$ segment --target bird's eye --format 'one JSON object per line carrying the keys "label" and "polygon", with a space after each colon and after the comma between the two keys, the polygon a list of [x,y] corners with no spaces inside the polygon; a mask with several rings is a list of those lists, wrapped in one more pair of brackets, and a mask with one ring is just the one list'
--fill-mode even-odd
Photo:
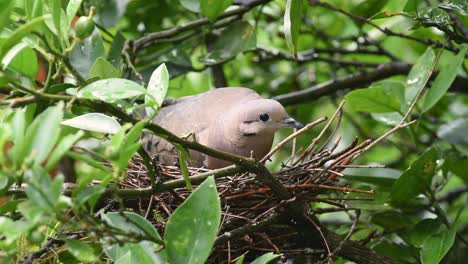
{"label": "bird's eye", "polygon": [[264,122],[268,121],[270,117],[269,116],[268,114],[264,113],[260,115],[259,118],[260,120]]}

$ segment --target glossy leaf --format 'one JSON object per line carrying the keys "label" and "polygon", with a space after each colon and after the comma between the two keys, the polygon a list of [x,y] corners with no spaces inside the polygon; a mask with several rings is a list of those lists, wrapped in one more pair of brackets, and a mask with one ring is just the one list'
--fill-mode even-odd
{"label": "glossy leaf", "polygon": [[[129,259],[135,261],[130,263],[163,263],[158,255],[153,252],[160,246],[148,241],[143,241],[139,243],[125,243],[124,245],[120,246],[116,244],[105,247],[105,252],[112,260],[116,261],[120,259],[121,263],[127,263],[125,261]],[[121,213],[115,212],[111,212],[102,216],[103,220],[113,227],[121,230],[125,233],[136,234],[160,240],[161,238],[151,223],[141,216],[132,212],[125,212]],[[128,253],[132,255],[132,257],[127,256],[123,257]]]}
{"label": "glossy leaf", "polygon": [[129,1],[125,0],[101,0],[95,2],[97,8],[96,12],[95,19],[102,27],[109,28],[114,27],[125,13],[126,8]]}
{"label": "glossy leaf", "polygon": [[25,140],[25,144],[26,152],[29,157],[34,159],[34,164],[39,165],[46,159],[53,148],[60,134],[61,129],[60,126],[63,116],[63,102],[58,105],[53,107],[50,107],[37,116],[27,130]]}
{"label": "glossy leaf", "polygon": [[399,100],[396,94],[389,93],[381,87],[371,87],[366,89],[361,89],[355,90],[349,93],[345,97],[345,99],[352,108],[357,111],[362,111],[375,113],[398,112],[400,111],[400,105]]}
{"label": "glossy leaf", "polygon": [[117,78],[120,77],[120,72],[109,62],[103,58],[98,58],[93,65],[90,70],[88,78],[93,78],[97,77],[101,79]]}
{"label": "glossy leaf", "polygon": [[425,8],[421,10],[419,10],[417,19],[421,22],[421,24],[427,27],[431,27],[433,26],[438,28],[443,31],[451,31],[451,20],[447,12],[442,9],[435,7],[428,7],[430,8]]}
{"label": "glossy leaf", "polygon": [[68,25],[71,25],[71,23],[75,17],[83,0],[70,0],[66,8],[66,13],[67,17]]}
{"label": "glossy leaf", "polygon": [[190,11],[198,13],[200,10],[200,0],[179,0],[180,4]]}
{"label": "glossy leaf", "polygon": [[450,0],[452,1],[447,1],[439,4],[439,7],[443,9],[454,11],[456,11],[462,14],[467,15],[468,15],[468,2],[464,0]]}
{"label": "glossy leaf", "polygon": [[221,14],[222,14],[225,9],[231,5],[232,1],[233,0],[200,0],[200,10],[203,15],[207,17],[210,21],[214,21]]}
{"label": "glossy leaf", "polygon": [[216,41],[211,52],[208,53],[206,57],[202,60],[205,64],[210,65],[217,64],[228,60],[236,56],[240,53],[244,51],[252,49],[256,47],[256,35],[255,28],[249,23],[245,21],[240,21],[232,24],[224,30],[222,32]]}
{"label": "glossy leaf", "polygon": [[67,250],[76,258],[81,261],[86,262],[91,262],[95,261],[99,258],[98,257],[95,253],[93,247],[87,243],[77,240],[67,240],[66,243]]}
{"label": "glossy leaf", "polygon": [[297,52],[297,44],[298,42],[300,25],[302,24],[302,10],[303,0],[287,0],[285,13],[284,18],[283,30],[285,35],[287,45],[291,52],[296,56]]}
{"label": "glossy leaf", "polygon": [[161,240],[161,238],[158,233],[154,226],[143,217],[135,213],[131,212],[121,212],[123,213],[115,212],[111,212],[102,216],[103,220],[108,224],[113,227],[121,230],[125,233],[131,233],[136,234],[147,237],[152,239]]}
{"label": "glossy leaf", "polygon": [[270,263],[274,260],[280,257],[282,255],[278,254],[275,254],[270,252],[270,253],[263,254],[263,255],[255,259],[251,264],[266,264]]}
{"label": "glossy leaf", "polygon": [[9,156],[12,160],[16,168],[20,167],[25,155],[25,144],[26,126],[27,128],[26,119],[26,112],[23,108],[14,113],[11,122],[12,141],[14,142],[13,146],[9,152]]}
{"label": "glossy leaf", "polygon": [[468,50],[468,44],[464,44],[461,49],[455,58],[445,67],[441,68],[441,70],[432,84],[431,88],[429,89],[427,93],[422,107],[422,111],[425,112],[432,108],[446,93],[457,76],[458,70],[462,64],[464,60],[465,55]]}
{"label": "glossy leaf", "polygon": [[446,140],[452,144],[457,145],[468,145],[468,138],[467,134],[468,128],[468,119],[457,119],[452,121],[451,121],[441,126],[440,127],[437,131],[437,135],[438,137]]}
{"label": "glossy leaf", "polygon": [[[155,108],[158,109],[161,107],[164,100],[166,96],[169,84],[169,74],[165,64],[163,63],[153,72],[150,78],[147,89],[148,95],[145,96],[145,104],[151,105],[155,103]],[[148,107],[145,109],[148,116],[152,116],[154,114],[154,110],[152,107]]]}
{"label": "glossy leaf", "polygon": [[133,98],[142,95],[146,93],[146,89],[140,85],[132,81],[124,79],[116,78],[112,78],[110,79],[100,80],[87,85],[77,92],[77,97],[82,98],[95,99],[107,102],[113,102],[119,99]]}
{"label": "glossy leaf", "polygon": [[429,189],[432,178],[434,174],[436,165],[437,153],[434,148],[430,148],[430,149],[423,153],[418,159],[414,161],[411,165],[400,177],[395,183],[392,188],[391,194],[392,202],[398,205],[410,204],[412,199],[417,195]]}
{"label": "glossy leaf", "polygon": [[66,37],[67,35],[63,36],[61,35],[62,31],[61,26],[61,0],[46,0],[48,1],[44,1],[44,13],[48,13],[52,15],[52,16],[45,20],[45,23],[50,30],[62,41],[62,37]]}
{"label": "glossy leaf", "polygon": [[220,201],[216,189],[214,178],[211,176],[204,181],[174,212],[167,221],[165,233],[165,241],[168,259],[169,263],[204,263],[208,257],[214,243],[220,222]]}
{"label": "glossy leaf", "polygon": [[102,133],[106,133],[113,134],[117,133],[121,128],[121,126],[116,120],[109,116],[99,113],[89,113],[83,115],[72,118],[61,122],[62,125],[64,125],[80,129]]}
{"label": "glossy leaf", "polygon": [[152,243],[148,241],[143,241],[138,243],[125,243],[124,245],[120,246],[117,244],[106,247],[105,250],[107,256],[116,263],[135,264],[162,264],[166,263],[159,255],[154,253],[156,249]]}
{"label": "glossy leaf", "polygon": [[456,231],[455,227],[453,227],[447,231],[443,231],[437,234],[433,235],[425,240],[422,246],[421,255],[421,262],[424,264],[438,264],[448,252],[452,246],[455,240]]}
{"label": "glossy leaf", "polygon": [[95,29],[92,35],[86,39],[82,42],[77,43],[73,49],[69,54],[69,59],[71,64],[78,72],[83,78],[87,79],[89,75],[89,71],[95,62],[99,57],[105,57],[105,52],[102,38],[100,34],[98,29]]}
{"label": "glossy leaf", "polygon": [[5,56],[2,61],[3,69],[4,70],[8,68],[17,72],[32,79],[36,78],[36,74],[38,69],[38,64],[36,55],[34,51],[29,47],[28,47],[26,43],[20,43],[13,47]]}
{"label": "glossy leaf", "polygon": [[405,99],[408,103],[412,102],[415,98],[417,94],[423,87],[427,82],[432,72],[433,65],[435,61],[435,56],[434,52],[432,48],[428,48],[425,52],[417,61],[410,71],[407,78],[406,83]]}

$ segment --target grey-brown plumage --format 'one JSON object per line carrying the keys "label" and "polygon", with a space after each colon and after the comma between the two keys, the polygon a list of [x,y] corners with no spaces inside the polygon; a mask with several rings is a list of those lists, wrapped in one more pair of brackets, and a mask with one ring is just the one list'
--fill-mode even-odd
{"label": "grey-brown plumage", "polygon": [[[273,100],[263,98],[251,89],[245,88],[219,88],[202,94],[180,98],[170,105],[162,108],[153,121],[180,137],[185,137],[191,134],[190,139],[194,136],[197,142],[212,148],[248,157],[252,154],[258,160],[268,153],[271,148],[275,132],[279,129],[285,127],[303,127],[300,123],[289,117],[282,105]],[[176,148],[170,143],[153,135],[147,135],[144,144],[146,150],[153,155],[157,155],[161,163],[171,165],[177,163],[178,157]],[[230,165],[229,163],[191,150],[192,160],[191,166],[197,167],[218,168]]]}

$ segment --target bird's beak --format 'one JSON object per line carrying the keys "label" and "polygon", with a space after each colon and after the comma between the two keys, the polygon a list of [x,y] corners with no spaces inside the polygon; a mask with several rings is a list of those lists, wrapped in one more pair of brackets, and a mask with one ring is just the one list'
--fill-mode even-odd
{"label": "bird's beak", "polygon": [[285,119],[280,122],[284,124],[288,127],[292,128],[296,128],[300,129],[304,127],[304,125],[294,119],[290,117],[289,117]]}

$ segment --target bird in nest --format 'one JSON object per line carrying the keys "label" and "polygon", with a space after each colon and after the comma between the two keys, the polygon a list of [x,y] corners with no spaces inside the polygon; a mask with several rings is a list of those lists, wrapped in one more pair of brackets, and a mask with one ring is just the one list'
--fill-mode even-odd
{"label": "bird in nest", "polygon": [[[253,90],[246,88],[220,88],[196,95],[179,98],[170,105],[162,108],[153,121],[157,124],[180,137],[186,137],[191,134],[197,142],[211,148],[226,152],[248,157],[252,156],[257,159],[263,158],[271,149],[275,132],[283,128],[302,128],[303,125],[288,115],[284,107],[277,101],[263,98]],[[149,134],[144,137],[144,147],[147,152],[158,157],[160,163],[170,165],[177,163],[178,159],[177,149],[169,142],[154,135]],[[232,164],[226,161],[211,157],[199,152],[191,151],[192,158],[189,165],[195,167],[205,167],[210,169],[221,168]]]}

